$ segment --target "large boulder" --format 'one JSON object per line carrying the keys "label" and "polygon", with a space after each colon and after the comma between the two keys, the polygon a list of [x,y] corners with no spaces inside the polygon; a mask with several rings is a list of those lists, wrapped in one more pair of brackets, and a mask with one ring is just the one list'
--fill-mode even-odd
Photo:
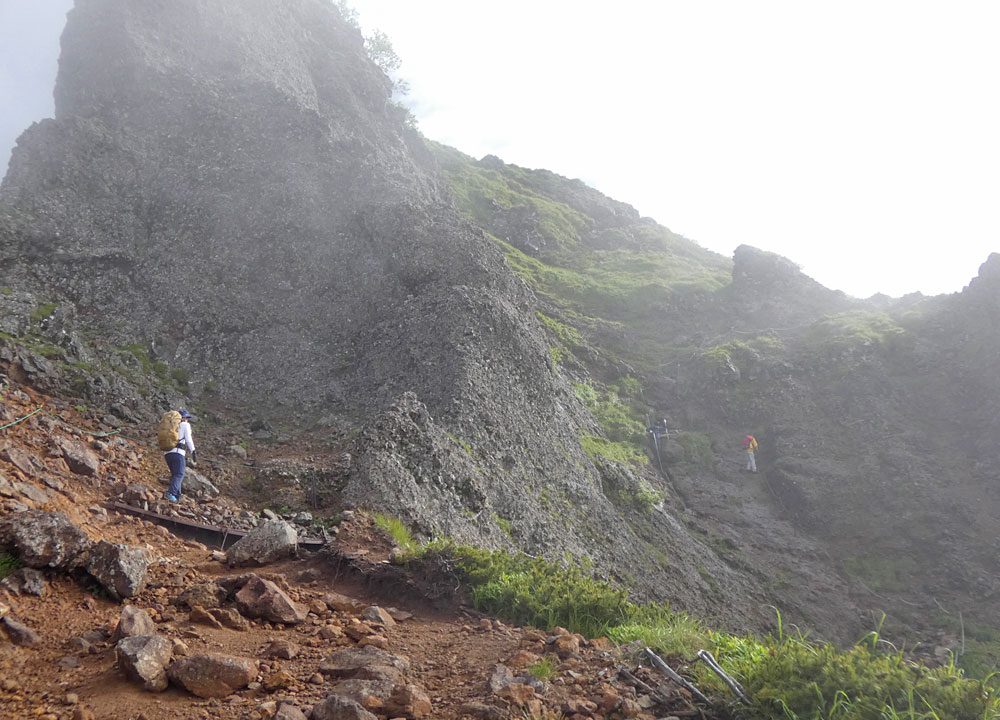
{"label": "large boulder", "polygon": [[147,611],[132,605],[128,605],[123,608],[117,625],[110,638],[110,642],[115,643],[124,638],[142,635],[156,635],[156,626]]}
{"label": "large boulder", "polygon": [[126,597],[131,597],[142,591],[146,583],[146,574],[150,559],[147,552],[141,548],[120,544],[112,543],[102,540],[92,547],[87,561],[86,570],[99,581],[113,599],[119,600]]}
{"label": "large boulder", "polygon": [[295,555],[297,551],[297,533],[290,524],[280,519],[266,521],[253,529],[230,548],[227,554],[227,561],[230,566],[252,565],[262,565]]}
{"label": "large boulder", "polygon": [[157,692],[165,690],[168,684],[167,669],[172,657],[174,643],[162,636],[154,634],[150,635],[139,635],[123,638],[116,644],[116,654],[119,666],[128,679],[139,683],[147,690]]}
{"label": "large boulder", "polygon": [[306,616],[302,609],[277,586],[272,582],[256,576],[252,576],[236,594],[235,599],[240,612],[245,616],[251,618],[257,618],[287,624],[299,624],[305,620]]}
{"label": "large boulder", "polygon": [[206,698],[226,696],[246,686],[255,679],[257,672],[257,664],[253,660],[213,653],[209,653],[177,659],[168,669],[168,677],[175,684],[200,697]]}
{"label": "large boulder", "polygon": [[48,567],[59,570],[72,570],[84,566],[92,542],[85,532],[75,525],[62,513],[33,510],[27,510],[9,515],[0,521],[0,545],[13,549],[23,564],[35,568]]}

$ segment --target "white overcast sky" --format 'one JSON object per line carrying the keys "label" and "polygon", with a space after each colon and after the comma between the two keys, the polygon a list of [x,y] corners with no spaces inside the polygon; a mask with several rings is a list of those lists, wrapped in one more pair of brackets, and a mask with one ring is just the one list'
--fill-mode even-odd
{"label": "white overcast sky", "polygon": [[[989,253],[1000,249],[1000,2],[741,0],[504,0],[351,0],[366,31],[379,28],[391,38],[412,91],[408,100],[424,135],[477,157],[492,153],[511,163],[578,178],[704,246],[727,255],[742,242],[786,255],[823,284],[856,295],[955,292],[969,282]],[[51,90],[61,22],[70,0],[0,0],[0,159],[22,127],[51,113]]]}

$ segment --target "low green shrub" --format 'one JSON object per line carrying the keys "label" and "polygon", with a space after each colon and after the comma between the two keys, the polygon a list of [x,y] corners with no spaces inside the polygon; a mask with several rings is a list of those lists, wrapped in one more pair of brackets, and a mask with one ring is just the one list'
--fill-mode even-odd
{"label": "low green shrub", "polygon": [[[988,681],[969,680],[953,664],[933,669],[907,660],[902,651],[884,652],[875,631],[847,650],[840,650],[829,644],[812,642],[802,635],[786,635],[779,625],[778,636],[760,639],[712,631],[697,619],[671,611],[667,605],[637,605],[629,601],[627,592],[595,578],[583,563],[557,564],[543,559],[477,549],[442,540],[427,545],[412,561],[447,560],[439,565],[456,567],[469,586],[475,607],[510,622],[550,628],[558,625],[590,637],[605,635],[619,643],[633,643],[651,648],[662,657],[676,656],[691,657],[701,648],[710,649],[726,671],[743,685],[754,704],[730,707],[733,717],[749,720],[1000,720],[1000,696]],[[711,696],[731,699],[731,692],[700,662],[690,667],[694,683]],[[546,672],[540,663],[532,672]]]}
{"label": "low green shrub", "polygon": [[931,668],[906,660],[902,652],[881,652],[870,638],[843,652],[828,644],[813,643],[803,638],[788,637],[759,643],[740,638],[738,644],[729,636],[716,636],[716,653],[726,670],[736,676],[754,701],[754,706],[740,711],[739,717],[757,720],[863,720],[867,719],[950,720],[986,720],[1000,717],[1000,697],[985,682],[966,679],[954,666]]}

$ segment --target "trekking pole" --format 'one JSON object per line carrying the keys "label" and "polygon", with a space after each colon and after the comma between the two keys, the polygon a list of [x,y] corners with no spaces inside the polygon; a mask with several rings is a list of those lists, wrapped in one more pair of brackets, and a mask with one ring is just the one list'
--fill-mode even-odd
{"label": "trekking pole", "polygon": [[688,681],[683,678],[671,668],[648,647],[644,647],[644,652],[656,668],[665,674],[673,681],[695,696],[701,701],[707,705],[713,704],[697,688]]}
{"label": "trekking pole", "polygon": [[739,697],[741,701],[747,705],[751,705],[752,703],[739,683],[733,679],[723,670],[714,657],[709,651],[702,649],[697,652],[697,658],[701,660],[731,688]]}

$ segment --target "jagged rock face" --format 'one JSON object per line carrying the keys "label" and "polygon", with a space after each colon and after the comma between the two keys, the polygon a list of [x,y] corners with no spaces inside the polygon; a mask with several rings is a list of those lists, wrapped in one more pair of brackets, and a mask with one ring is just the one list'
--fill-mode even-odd
{"label": "jagged rock face", "polygon": [[[536,552],[592,554],[603,571],[635,579],[646,595],[674,598],[679,607],[720,609],[699,575],[707,567],[743,598],[756,594],[701,546],[674,565],[655,562],[661,542],[697,544],[667,513],[643,522],[640,538],[601,491],[600,474],[580,446],[580,435],[601,432],[554,366],[527,286],[512,273],[495,244],[459,217],[424,145],[390,101],[389,82],[365,56],[361,38],[325,0],[223,2],[219,0],[78,0],[65,30],[56,91],[56,119],[34,125],[21,137],[0,192],[0,261],[11,314],[27,314],[41,298],[61,306],[52,319],[68,332],[85,327],[107,345],[151,344],[154,357],[189,371],[195,390],[210,381],[228,404],[253,406],[255,416],[377,418],[410,391],[429,421],[400,447],[416,455],[416,473],[398,463],[393,422],[369,421],[348,498],[397,513],[419,526],[507,547],[498,517],[510,524],[514,543]],[[611,201],[594,231],[634,218],[635,210]],[[588,195],[581,184],[566,195],[583,204]]]}
{"label": "jagged rock face", "polygon": [[[190,369],[195,379],[212,380],[232,399],[284,404],[336,402],[362,406],[386,380],[367,371],[368,356],[377,342],[402,343],[393,326],[405,301],[436,311],[440,327],[487,319],[489,305],[526,297],[496,251],[450,212],[419,140],[390,101],[387,80],[364,54],[360,34],[341,21],[330,3],[314,0],[239,3],[184,1],[167,5],[148,1],[80,0],[68,19],[56,92],[56,119],[35,125],[21,139],[2,190],[2,202],[30,219],[31,234],[7,248],[21,275],[58,301],[77,300],[83,325],[99,324],[106,338],[122,344],[150,339],[160,356]],[[484,301],[478,311],[449,299],[462,284]],[[393,371],[409,377],[420,372],[401,351]]]}

